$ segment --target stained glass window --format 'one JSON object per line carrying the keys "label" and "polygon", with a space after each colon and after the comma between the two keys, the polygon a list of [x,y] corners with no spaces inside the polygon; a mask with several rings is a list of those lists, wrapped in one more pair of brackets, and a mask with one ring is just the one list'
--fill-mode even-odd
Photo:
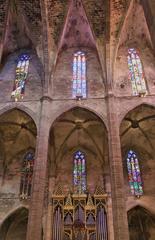
{"label": "stained glass window", "polygon": [[73,63],[73,86],[72,97],[75,98],[79,97],[82,98],[86,98],[86,58],[85,53],[79,51],[74,54]]}
{"label": "stained glass window", "polygon": [[131,150],[129,150],[127,157],[127,163],[128,175],[130,188],[132,195],[139,197],[139,196],[143,195],[142,181],[141,176],[140,170],[139,163],[137,156],[135,152]]}
{"label": "stained glass window", "polygon": [[142,95],[147,93],[147,90],[144,75],[142,64],[139,56],[137,52],[134,48],[129,48],[128,51],[128,62],[129,74],[129,78],[131,82],[132,86],[132,89],[133,95],[138,95],[142,94]]}
{"label": "stained glass window", "polygon": [[28,71],[30,56],[26,54],[23,54],[19,56],[16,69],[16,75],[14,83],[13,91],[12,92],[11,97],[15,99],[15,101],[17,101],[21,99],[23,99],[23,97],[25,90],[25,85],[28,72]]}
{"label": "stained glass window", "polygon": [[32,179],[33,174],[34,160],[34,154],[33,152],[29,152],[24,156],[22,169],[21,173],[21,177],[20,192],[20,197],[23,199],[28,199],[26,198],[30,197],[31,193]]}
{"label": "stained glass window", "polygon": [[74,155],[74,168],[73,172],[74,184],[74,192],[77,193],[84,193],[86,190],[86,167],[85,154],[83,152],[79,151],[77,151]]}

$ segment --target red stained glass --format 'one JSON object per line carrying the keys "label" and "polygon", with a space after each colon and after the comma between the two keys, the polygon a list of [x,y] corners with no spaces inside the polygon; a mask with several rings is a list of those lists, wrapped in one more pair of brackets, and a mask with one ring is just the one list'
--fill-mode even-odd
{"label": "red stained glass", "polygon": [[74,186],[74,192],[77,193],[84,193],[86,190],[86,168],[85,157],[84,153],[80,152],[82,151],[77,151],[74,155],[74,168],[73,172]]}
{"label": "red stained glass", "polygon": [[136,153],[134,151],[130,150],[128,153],[127,158],[127,162],[128,176],[130,188],[132,195],[134,195],[138,197],[142,195],[143,195],[143,190],[141,177],[139,165],[138,159]]}
{"label": "red stained glass", "polygon": [[144,75],[141,61],[139,56],[137,52],[134,48],[129,48],[128,51],[128,60],[129,76],[129,80],[130,80],[132,85],[132,89],[133,95],[136,95],[143,94],[143,95],[147,93],[147,90]]}

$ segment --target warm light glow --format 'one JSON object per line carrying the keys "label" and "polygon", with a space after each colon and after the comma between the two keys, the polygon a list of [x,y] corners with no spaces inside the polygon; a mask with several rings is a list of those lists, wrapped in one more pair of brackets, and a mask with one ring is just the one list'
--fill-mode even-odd
{"label": "warm light glow", "polygon": [[84,53],[80,51],[79,51],[74,54],[73,63],[73,88],[72,97],[77,99],[79,100],[81,98],[86,98],[86,58]]}
{"label": "warm light glow", "polygon": [[127,158],[127,165],[129,181],[130,188],[132,195],[136,196],[137,197],[141,196],[142,194],[143,196],[143,192],[141,176],[140,172],[139,163],[136,153],[134,151],[130,150],[128,153]]}
{"label": "warm light glow", "polygon": [[84,153],[80,152],[82,151],[77,151],[74,155],[74,170],[73,174],[74,180],[74,189],[75,193],[84,193],[86,190],[86,174],[85,157]]}
{"label": "warm light glow", "polygon": [[132,85],[132,89],[133,95],[140,96],[145,96],[147,92],[146,84],[145,81],[144,74],[141,61],[139,56],[137,52],[134,48],[129,48],[128,51],[128,60],[129,76],[129,80],[130,80]]}
{"label": "warm light glow", "polygon": [[28,72],[29,62],[30,56],[26,54],[23,54],[19,56],[17,65],[16,70],[16,78],[14,82],[14,85],[13,90],[11,96],[11,97],[15,99],[15,101],[17,101],[24,98],[23,97],[23,96],[25,92],[25,85]]}

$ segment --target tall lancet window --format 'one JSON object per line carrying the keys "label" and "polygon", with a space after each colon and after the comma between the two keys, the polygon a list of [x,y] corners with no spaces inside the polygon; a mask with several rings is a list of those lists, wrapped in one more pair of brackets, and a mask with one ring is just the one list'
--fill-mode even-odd
{"label": "tall lancet window", "polygon": [[86,165],[85,154],[83,152],[79,151],[77,151],[76,153],[75,151],[74,158],[74,168],[73,172],[74,184],[74,191],[75,193],[79,193],[80,194],[85,192],[86,190]]}
{"label": "tall lancet window", "polygon": [[135,152],[131,150],[129,150],[127,156],[127,163],[128,175],[130,188],[132,195],[139,197],[142,195],[143,195],[142,181],[141,176],[140,170],[139,163],[137,156]]}
{"label": "tall lancet window", "polygon": [[86,57],[84,52],[80,51],[74,53],[73,64],[73,86],[72,97],[75,98],[86,98]]}
{"label": "tall lancet window", "polygon": [[25,85],[28,72],[28,71],[30,56],[26,54],[23,54],[19,56],[16,69],[16,75],[14,83],[13,90],[11,96],[11,97],[15,99],[15,101],[17,101],[21,99],[23,99],[24,94],[25,90]]}
{"label": "tall lancet window", "polygon": [[143,96],[147,93],[147,89],[145,80],[144,75],[142,64],[139,56],[137,52],[134,48],[129,48],[128,51],[128,62],[129,74],[129,78],[131,82],[132,86],[132,89],[133,95],[138,95]]}
{"label": "tall lancet window", "polygon": [[27,152],[25,156],[24,156],[22,169],[21,171],[21,175],[20,192],[20,198],[22,199],[26,199],[31,196],[32,179],[33,174],[34,160],[34,153],[32,152]]}

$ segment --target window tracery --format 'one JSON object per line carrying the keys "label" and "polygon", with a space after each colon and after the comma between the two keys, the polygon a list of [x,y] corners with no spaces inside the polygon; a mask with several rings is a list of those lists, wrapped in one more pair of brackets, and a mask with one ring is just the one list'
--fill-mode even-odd
{"label": "window tracery", "polygon": [[25,91],[25,85],[28,72],[28,71],[30,56],[26,54],[23,54],[19,56],[16,69],[16,75],[14,83],[13,91],[12,92],[11,97],[15,99],[15,101],[17,101],[21,99],[23,99],[23,98]]}
{"label": "window tracery", "polygon": [[145,80],[144,75],[142,64],[142,63],[139,56],[137,51],[133,48],[129,48],[128,51],[128,60],[129,76],[129,80],[130,80],[132,85],[132,89],[133,95],[141,95],[141,96],[146,94],[147,92],[146,84]]}
{"label": "window tracery", "polygon": [[20,198],[22,199],[26,199],[31,196],[32,179],[33,174],[34,160],[34,153],[32,152],[27,152],[25,156],[24,156],[22,169],[21,171],[21,175],[20,192]]}
{"label": "window tracery", "polygon": [[86,98],[86,58],[85,53],[81,51],[77,51],[74,55],[73,60],[73,86],[72,97],[75,98],[79,97],[80,98]]}
{"label": "window tracery", "polygon": [[129,183],[132,196],[133,195],[139,197],[142,195],[143,195],[142,181],[141,176],[140,170],[139,163],[136,153],[132,150],[129,150],[129,151],[127,155],[127,165],[128,173]]}
{"label": "window tracery", "polygon": [[74,167],[73,171],[74,185],[74,192],[77,193],[84,193],[86,190],[86,165],[85,154],[79,150],[76,153],[75,151],[74,158]]}

